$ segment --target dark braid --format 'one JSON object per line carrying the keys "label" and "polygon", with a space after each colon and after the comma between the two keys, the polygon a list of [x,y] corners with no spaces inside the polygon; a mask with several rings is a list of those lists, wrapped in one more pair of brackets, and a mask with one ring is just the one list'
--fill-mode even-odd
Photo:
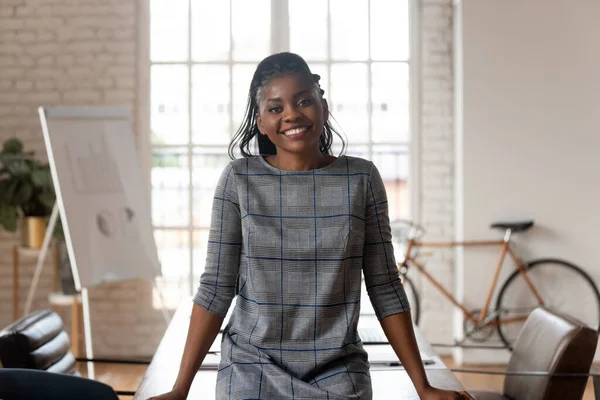
{"label": "dark braid", "polygon": [[[237,146],[245,158],[253,155],[250,150],[252,139],[256,137],[260,155],[276,155],[276,147],[266,135],[260,134],[257,126],[258,104],[261,91],[272,78],[288,74],[296,74],[309,77],[317,87],[322,99],[325,92],[319,85],[320,75],[312,73],[303,58],[293,53],[286,52],[272,55],[266,58],[258,65],[251,82],[247,101],[247,105],[243,121],[233,138],[229,146],[229,155],[233,160],[235,157],[234,152]],[[331,154],[331,148],[334,133],[342,139],[342,153],[347,146],[344,137],[327,121],[324,126],[324,130],[319,140],[319,147],[322,154]]]}

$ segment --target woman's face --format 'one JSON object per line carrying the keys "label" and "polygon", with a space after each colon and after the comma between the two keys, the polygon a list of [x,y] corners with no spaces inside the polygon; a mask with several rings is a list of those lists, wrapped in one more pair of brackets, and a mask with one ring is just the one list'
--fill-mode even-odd
{"label": "woman's face", "polygon": [[261,133],[266,135],[277,148],[277,154],[282,155],[286,153],[303,154],[309,155],[320,154],[319,147],[319,139],[327,119],[328,111],[327,103],[319,94],[318,89],[311,79],[302,75],[293,74],[279,76],[272,79],[264,86],[260,92],[258,102],[258,113],[257,124]]}

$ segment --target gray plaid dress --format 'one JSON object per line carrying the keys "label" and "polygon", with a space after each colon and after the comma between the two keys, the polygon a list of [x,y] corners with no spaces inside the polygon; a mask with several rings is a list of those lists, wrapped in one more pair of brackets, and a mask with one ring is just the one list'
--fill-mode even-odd
{"label": "gray plaid dress", "polygon": [[216,399],[372,399],[368,360],[357,331],[361,297],[361,270],[364,275],[368,293],[378,318],[410,309],[400,280],[393,253],[386,194],[380,174],[371,161],[343,155],[326,167],[307,171],[285,171],[276,169],[259,156],[234,160],[223,171],[217,187],[213,205],[206,266],[193,302],[213,313],[225,317],[233,298],[237,295],[236,304],[223,334],[221,359],[216,388]]}

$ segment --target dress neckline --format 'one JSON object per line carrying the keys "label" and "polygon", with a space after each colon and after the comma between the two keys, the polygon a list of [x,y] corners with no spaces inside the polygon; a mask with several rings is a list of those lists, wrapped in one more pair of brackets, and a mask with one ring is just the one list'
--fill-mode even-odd
{"label": "dress neckline", "polygon": [[318,172],[326,170],[332,167],[337,164],[341,160],[347,156],[341,155],[337,157],[334,161],[327,165],[322,167],[313,169],[305,170],[299,170],[297,171],[280,169],[274,166],[267,162],[263,155],[259,155],[258,157],[262,163],[268,168],[275,171],[282,173],[303,173]]}

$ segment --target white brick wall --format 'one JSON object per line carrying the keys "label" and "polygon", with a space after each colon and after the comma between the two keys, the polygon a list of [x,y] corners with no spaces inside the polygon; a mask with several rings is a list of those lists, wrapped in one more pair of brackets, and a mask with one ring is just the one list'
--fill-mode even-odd
{"label": "white brick wall", "polygon": [[[97,104],[127,104],[135,114],[138,75],[136,55],[139,51],[137,40],[139,20],[136,0],[0,0],[0,140],[16,135],[23,140],[27,148],[45,154],[36,108],[40,105]],[[427,226],[429,239],[450,239],[453,235],[453,131],[452,0],[428,0],[421,2],[421,112],[421,221]],[[164,330],[162,316],[152,308],[152,291],[147,283],[129,282],[104,286],[90,291],[94,347],[97,355],[121,355],[144,356],[152,354]],[[428,283],[417,280],[421,288],[423,316],[421,326],[430,341],[450,341],[452,329],[451,308]],[[0,327],[9,324],[12,318],[11,291],[11,248],[18,243],[18,236],[0,232]],[[443,283],[451,288],[453,277],[452,253],[448,252],[428,261],[427,268]],[[34,308],[47,307],[46,296],[52,285],[51,266],[47,263]],[[35,260],[30,259],[22,269],[21,290],[27,291]],[[66,309],[62,314],[69,330],[69,313]]]}
{"label": "white brick wall", "polygon": [[[0,0],[0,141],[15,135],[23,140],[27,148],[46,158],[37,112],[38,105],[125,105],[130,107],[135,117],[137,85],[137,45],[138,17],[136,0]],[[149,284],[141,281],[107,285],[89,291],[95,355],[105,356],[118,355],[147,356],[153,353],[165,327],[162,315],[152,308],[152,292]],[[0,327],[8,325],[12,319],[12,247],[18,244],[18,236],[2,232],[0,236]],[[48,307],[47,294],[52,289],[53,269],[51,263],[47,261],[33,308]],[[24,257],[21,270],[21,311],[34,268],[35,257]],[[70,309],[66,308],[61,314],[65,320],[67,330],[70,330]]]}
{"label": "white brick wall", "polygon": [[[421,190],[420,197],[421,221],[428,230],[424,240],[451,240],[454,236],[453,210],[454,206],[454,184],[453,173],[454,161],[453,138],[454,134],[453,107],[453,7],[452,0],[424,0],[420,2],[421,68],[421,155]],[[430,342],[447,343],[452,339],[452,308],[449,302],[430,284],[422,278],[417,280],[421,295],[421,307],[422,313],[420,327]],[[436,251],[425,263],[427,270],[449,290],[453,289],[453,251]],[[412,277],[419,276],[413,271]]]}

